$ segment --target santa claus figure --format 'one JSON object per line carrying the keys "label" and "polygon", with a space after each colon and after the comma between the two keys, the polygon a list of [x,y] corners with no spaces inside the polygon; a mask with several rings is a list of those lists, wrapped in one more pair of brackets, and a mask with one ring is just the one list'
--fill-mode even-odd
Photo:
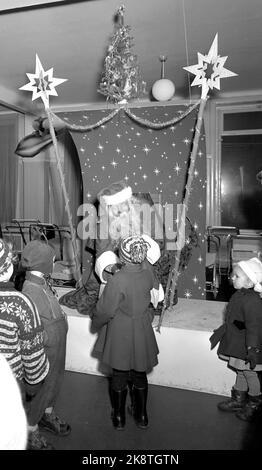
{"label": "santa claus figure", "polygon": [[[158,243],[150,237],[151,224],[147,225],[146,221],[151,221],[150,214],[150,206],[146,200],[133,195],[131,187],[121,181],[115,183],[104,189],[98,194],[99,206],[99,221],[98,238],[96,244],[97,255],[95,266],[95,271],[102,283],[106,282],[108,277],[108,273],[114,273],[119,266],[118,250],[120,239],[134,235],[142,236],[148,244],[149,248],[147,254],[147,259],[152,265],[157,262],[160,256],[160,249]],[[148,217],[142,217],[145,213],[148,210]]]}
{"label": "santa claus figure", "polygon": [[[151,225],[150,208],[154,202],[149,202],[144,198],[133,195],[131,187],[122,181],[114,183],[100,191],[97,196],[99,204],[98,209],[98,219],[97,236],[96,240],[89,240],[88,244],[87,251],[95,251],[95,257],[94,272],[91,272],[83,287],[74,293],[64,295],[60,300],[61,303],[72,308],[77,308],[80,313],[85,314],[92,315],[94,307],[108,280],[117,270],[121,269],[121,264],[118,256],[118,252],[121,238],[133,235],[142,236],[148,245],[147,260],[152,267],[157,262],[160,257],[160,248],[158,244],[151,236]],[[164,297],[164,292],[160,283],[151,291],[151,301],[155,309],[158,302],[162,301]]]}

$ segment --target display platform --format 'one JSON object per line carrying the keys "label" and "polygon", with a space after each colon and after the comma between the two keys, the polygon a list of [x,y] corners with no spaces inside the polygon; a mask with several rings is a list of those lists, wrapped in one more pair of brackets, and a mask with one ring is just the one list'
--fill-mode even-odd
{"label": "display platform", "polygon": [[[210,350],[209,338],[213,330],[221,324],[226,303],[222,302],[179,298],[176,306],[170,311],[165,312],[159,334],[155,328],[155,333],[159,349],[159,363],[148,375],[149,383],[159,385],[228,396],[235,380],[235,373],[227,367],[227,363],[217,358],[216,349]],[[103,366],[92,354],[97,335],[91,331],[91,321],[89,317],[81,315],[75,310],[62,306],[69,320],[69,329],[67,343],[66,370],[99,375],[107,374],[111,372]],[[56,288],[59,297],[70,291],[66,288]],[[159,316],[155,316],[153,323],[154,328],[158,324]]]}

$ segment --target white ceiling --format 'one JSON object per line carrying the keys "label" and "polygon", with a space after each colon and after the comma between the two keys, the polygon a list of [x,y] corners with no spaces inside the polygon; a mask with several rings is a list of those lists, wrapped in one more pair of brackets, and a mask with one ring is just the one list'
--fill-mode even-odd
{"label": "white ceiling", "polygon": [[[50,102],[53,108],[69,105],[81,105],[106,101],[105,97],[97,92],[106,51],[114,30],[113,16],[122,3],[118,0],[59,1],[54,7],[50,1],[44,7],[28,8],[23,9],[20,5],[34,2],[8,0],[0,9],[0,101],[11,104],[23,109],[31,110],[37,113],[43,105],[39,100],[31,102],[32,94],[18,89],[28,82],[26,72],[35,73],[35,56],[37,52],[45,70],[54,67],[54,77],[69,79],[57,88],[58,97],[51,97]],[[176,86],[176,98],[189,98],[188,74],[181,67],[197,63],[197,52],[207,54],[216,33],[218,33],[218,51],[220,56],[229,56],[224,66],[239,75],[221,80],[221,90],[213,94],[216,98],[233,94],[260,94],[262,89],[262,0],[125,0],[125,24],[130,26],[134,42],[133,52],[137,54],[143,78],[146,82],[149,92],[154,81],[161,77],[159,55],[168,55],[164,76],[173,80]],[[194,86],[190,92],[196,97],[200,97],[200,90]],[[11,11],[11,3],[19,3],[19,8]],[[35,4],[44,3],[36,0]],[[10,9],[4,12],[4,7]]]}

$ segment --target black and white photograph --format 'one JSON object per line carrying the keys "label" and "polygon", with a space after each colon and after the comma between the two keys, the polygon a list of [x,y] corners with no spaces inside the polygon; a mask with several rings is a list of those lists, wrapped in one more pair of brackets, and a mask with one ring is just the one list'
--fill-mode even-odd
{"label": "black and white photograph", "polygon": [[[259,0],[118,0],[0,0],[0,444],[0,451],[5,451],[11,462],[80,466],[97,465],[113,468],[125,465],[201,465],[210,462],[250,465],[261,445],[262,421],[262,4]],[[29,451],[61,451],[36,454]]]}

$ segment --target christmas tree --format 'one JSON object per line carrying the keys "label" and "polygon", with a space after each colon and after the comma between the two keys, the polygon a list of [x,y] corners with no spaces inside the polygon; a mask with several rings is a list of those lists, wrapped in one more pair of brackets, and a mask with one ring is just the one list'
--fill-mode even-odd
{"label": "christmas tree", "polygon": [[117,102],[126,102],[133,98],[138,98],[141,94],[145,92],[145,82],[141,81],[140,69],[137,61],[137,57],[131,51],[133,38],[130,35],[130,27],[124,25],[124,8],[122,5],[118,10],[115,17],[116,21],[116,27],[115,32],[111,40],[104,63],[104,71],[101,78],[100,87],[98,91],[107,97],[107,99]]}

